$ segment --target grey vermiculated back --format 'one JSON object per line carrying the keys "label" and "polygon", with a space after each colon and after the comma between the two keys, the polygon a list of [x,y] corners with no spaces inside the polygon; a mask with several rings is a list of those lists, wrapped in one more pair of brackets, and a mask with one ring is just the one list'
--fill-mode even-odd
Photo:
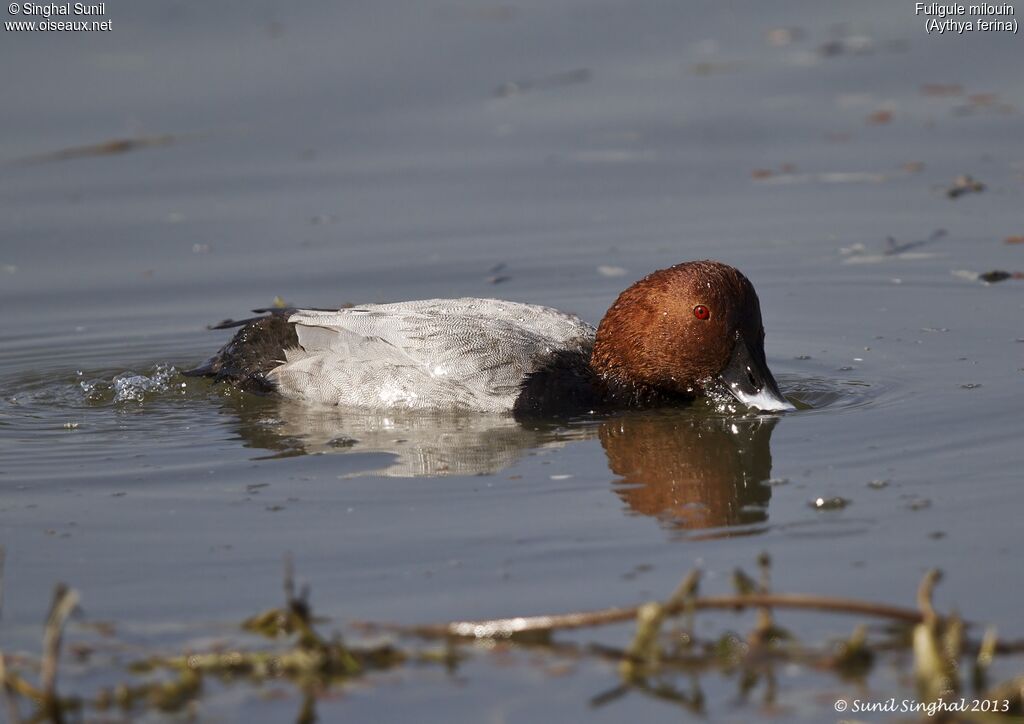
{"label": "grey vermiculated back", "polygon": [[292,317],[300,347],[286,350],[286,361],[268,375],[286,397],[326,404],[367,408],[476,410],[490,412],[511,411],[525,379],[557,353],[579,354],[584,360],[589,354],[596,329],[577,317],[546,307],[489,299],[463,298],[366,305],[337,311],[298,310]]}

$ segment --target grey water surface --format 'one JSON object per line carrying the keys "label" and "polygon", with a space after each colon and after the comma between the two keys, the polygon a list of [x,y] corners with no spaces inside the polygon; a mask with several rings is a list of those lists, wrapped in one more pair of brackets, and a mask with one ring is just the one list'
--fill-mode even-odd
{"label": "grey water surface", "polygon": [[[0,543],[5,551],[0,647],[33,650],[54,582],[78,588],[88,619],[116,621],[158,641],[232,622],[279,603],[283,556],[290,552],[318,613],[335,619],[415,623],[590,609],[663,597],[696,565],[705,571],[704,591],[728,592],[731,572],[770,552],[775,588],[909,604],[926,569],[944,569],[937,604],[1024,637],[1020,598],[1024,280],[984,283],[977,273],[1024,270],[1024,218],[1023,45],[1014,33],[927,34],[912,2],[573,2],[132,3],[107,1],[110,33],[3,32],[0,173]],[[227,340],[205,325],[283,300],[307,306],[469,295],[553,305],[596,323],[619,291],[654,268],[714,257],[743,269],[761,294],[770,365],[798,412],[769,416],[692,409],[523,425],[504,417],[391,415],[322,410],[226,391],[180,375]],[[320,704],[323,716],[364,720],[675,720],[679,710],[656,699],[633,695],[594,709],[589,698],[616,684],[614,668],[597,665],[548,676],[521,652],[502,665],[479,659],[458,675],[415,669]],[[856,688],[810,671],[795,671],[778,691],[784,717],[829,718],[832,698]],[[294,716],[296,702],[230,690],[204,704],[210,717],[272,722]],[[706,682],[709,715],[748,720],[731,680]],[[848,633],[851,621],[784,613],[780,619],[811,639]],[[986,186],[952,199],[946,190],[964,173]],[[902,685],[881,670],[870,681],[879,696]],[[840,497],[848,504],[820,511],[810,501]],[[96,146],[117,139],[149,139],[138,147]]]}

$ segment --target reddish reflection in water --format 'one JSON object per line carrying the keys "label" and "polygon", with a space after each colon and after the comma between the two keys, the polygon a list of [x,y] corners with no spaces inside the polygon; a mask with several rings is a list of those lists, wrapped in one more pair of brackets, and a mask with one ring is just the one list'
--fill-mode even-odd
{"label": "reddish reflection in water", "polygon": [[761,522],[767,519],[767,506],[772,490],[762,482],[769,478],[771,469],[770,437],[776,418],[718,419],[678,413],[661,415],[646,413],[623,415],[601,426],[599,436],[608,458],[609,467],[620,478],[615,484],[615,492],[634,512],[655,517],[671,529],[703,529]]}

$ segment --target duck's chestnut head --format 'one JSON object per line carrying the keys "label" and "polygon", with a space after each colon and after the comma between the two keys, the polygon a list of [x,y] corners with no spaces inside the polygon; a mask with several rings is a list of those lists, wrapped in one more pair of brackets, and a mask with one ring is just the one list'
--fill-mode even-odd
{"label": "duck's chestnut head", "polygon": [[764,357],[764,334],[758,297],[750,281],[734,267],[715,261],[693,261],[654,272],[622,292],[599,324],[590,364],[609,395],[641,401],[668,398],[693,398],[722,385],[741,402],[763,410],[795,409],[780,393]]}

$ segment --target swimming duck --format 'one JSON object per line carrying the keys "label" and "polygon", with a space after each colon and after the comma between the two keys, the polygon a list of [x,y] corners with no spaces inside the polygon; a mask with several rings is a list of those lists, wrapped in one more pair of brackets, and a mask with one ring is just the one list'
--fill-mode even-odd
{"label": "swimming duck", "polygon": [[491,299],[438,299],[327,309],[255,310],[267,316],[219,324],[217,328],[241,327],[233,339],[206,363],[186,374],[206,376],[256,392],[271,392],[310,403],[377,409],[482,411],[494,413],[543,414],[684,404],[719,388],[751,407],[770,412],[795,409],[782,395],[766,363],[759,299],[750,281],[734,267],[712,260],[687,262],[653,272],[621,292],[596,329],[578,317],[548,307]]}

